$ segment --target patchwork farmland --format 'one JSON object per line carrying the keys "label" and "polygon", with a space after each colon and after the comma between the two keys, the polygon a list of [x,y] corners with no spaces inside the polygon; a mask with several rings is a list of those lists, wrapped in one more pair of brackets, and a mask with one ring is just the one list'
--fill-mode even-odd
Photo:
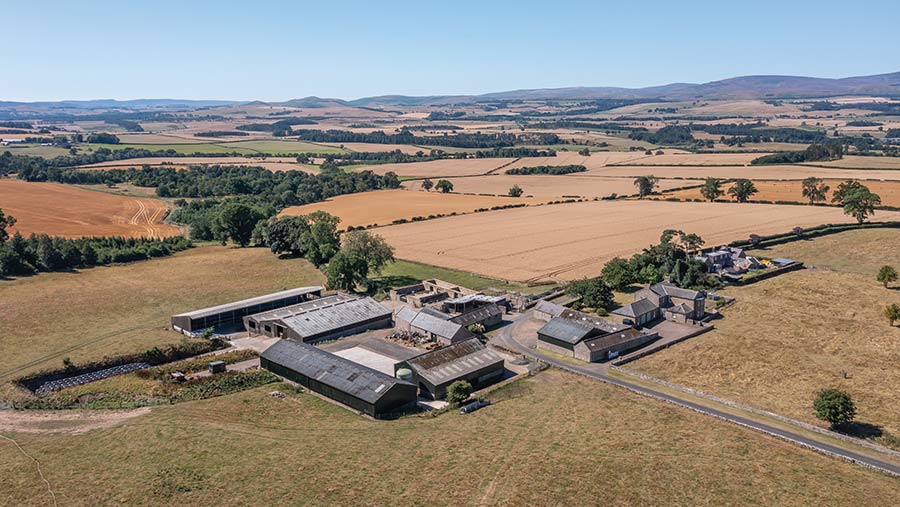
{"label": "patchwork farmland", "polygon": [[[589,202],[505,210],[388,227],[378,231],[394,247],[399,258],[518,281],[533,281],[549,279],[572,280],[587,276],[596,276],[605,262],[616,256],[628,256],[658,241],[661,232],[666,229],[679,229],[699,234],[711,245],[745,238],[752,233],[763,235],[786,232],[796,226],[807,227],[828,223],[846,223],[851,220],[838,208],[716,203],[677,203],[661,201],[593,201]],[[900,212],[879,212],[879,220],[900,220]]]}
{"label": "patchwork farmland", "polygon": [[[506,195],[513,185],[519,185],[523,190],[525,195],[544,200],[568,197],[607,197],[615,194],[619,196],[636,194],[637,190],[631,177],[608,177],[582,176],[577,173],[563,176],[537,175],[510,175],[502,174],[450,179],[454,186],[454,192],[501,195]],[[658,183],[658,189],[663,191],[669,189],[702,184],[701,180],[661,179]],[[408,181],[403,185],[410,188],[421,188],[421,181]]]}
{"label": "patchwork farmland", "polygon": [[70,237],[93,236],[115,236],[158,238],[183,234],[179,228],[162,223],[168,211],[166,203],[157,199],[128,197],[92,191],[55,183],[34,183],[0,178],[0,200],[6,213],[16,217],[18,221],[12,229],[26,235],[33,233],[44,233],[54,236]]}
{"label": "patchwork farmland", "polygon": [[[751,200],[807,202],[807,199],[802,196],[802,186],[801,181],[754,181],[755,186],[760,192],[751,196]],[[900,206],[900,181],[864,181],[865,186],[881,197],[882,206]],[[666,195],[683,199],[703,199],[699,188],[692,188],[666,193]],[[826,182],[830,187],[826,203],[830,203],[834,191],[843,180],[827,180]],[[727,191],[732,185],[726,183],[722,185],[722,190]],[[732,199],[730,195],[724,194],[721,199]],[[876,211],[876,220],[879,215]]]}

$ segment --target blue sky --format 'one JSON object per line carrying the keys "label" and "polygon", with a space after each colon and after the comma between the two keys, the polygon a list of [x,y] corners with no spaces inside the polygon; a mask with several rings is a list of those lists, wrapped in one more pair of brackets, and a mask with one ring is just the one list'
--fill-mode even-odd
{"label": "blue sky", "polygon": [[42,1],[0,0],[0,24],[6,44],[0,59],[0,100],[179,98],[283,100],[311,95],[349,99],[382,94],[468,94],[515,89],[572,86],[646,86],[678,82],[702,82],[749,74],[783,74],[840,77],[900,71],[900,45],[895,26],[900,17],[900,2],[892,1],[697,1],[588,2],[470,1],[435,2],[249,1]]}

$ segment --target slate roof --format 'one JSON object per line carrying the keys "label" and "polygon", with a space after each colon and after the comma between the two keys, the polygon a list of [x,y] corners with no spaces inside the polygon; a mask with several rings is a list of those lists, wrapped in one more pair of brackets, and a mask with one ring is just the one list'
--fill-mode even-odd
{"label": "slate roof", "polygon": [[566,308],[558,317],[589,325],[604,332],[613,332],[618,331],[626,327],[605,319],[579,311]]}
{"label": "slate roof", "polygon": [[262,358],[297,372],[328,386],[351,395],[373,405],[396,385],[414,385],[322,350],[305,343],[289,340],[280,340],[261,353]]}
{"label": "slate roof", "polygon": [[489,366],[502,366],[504,360],[495,352],[481,343],[477,338],[472,338],[432,351],[422,354],[407,361],[408,365],[420,376],[435,386],[448,383]]}
{"label": "slate roof", "polygon": [[596,331],[592,325],[560,317],[554,317],[538,331],[538,335],[543,335],[560,341],[574,345]]}
{"label": "slate roof", "polygon": [[404,306],[396,315],[396,320],[401,320],[407,322],[411,322],[418,314],[418,312],[406,306]]}
{"label": "slate roof", "polygon": [[445,320],[450,320],[451,316],[448,314],[435,309],[430,307],[424,307],[418,312],[423,313]]}
{"label": "slate roof", "polygon": [[319,292],[319,293],[325,289],[320,286],[310,286],[291,289],[238,301],[193,311],[176,315],[172,317],[187,317],[193,319],[203,317],[216,315],[224,312],[243,309],[247,307],[296,296]]}
{"label": "slate roof", "polygon": [[631,303],[613,311],[612,313],[626,317],[636,318],[638,317],[659,309],[659,307],[651,301],[647,299],[641,299],[632,303]]}
{"label": "slate roof", "polygon": [[629,328],[617,333],[612,333],[602,336],[594,338],[590,338],[582,342],[590,351],[602,349],[628,343],[643,336],[648,336],[650,333],[639,331],[633,328]]}
{"label": "slate roof", "polygon": [[482,322],[492,317],[497,316],[502,314],[502,310],[495,304],[489,304],[451,318],[450,321],[466,327],[473,324]]}
{"label": "slate roof", "polygon": [[650,287],[650,290],[659,295],[666,295],[683,299],[690,299],[694,300],[703,298],[701,292],[681,288],[671,284],[663,283],[658,283]]}
{"label": "slate roof", "polygon": [[370,297],[358,297],[345,294],[338,294],[254,315],[251,318],[257,321],[279,320],[303,337],[315,336],[345,327],[363,323],[368,321],[391,316],[391,310],[378,303]]}
{"label": "slate roof", "polygon": [[534,308],[536,312],[537,311],[549,314],[552,317],[556,317],[563,313],[567,308],[563,306],[548,301],[542,300],[537,303]]}

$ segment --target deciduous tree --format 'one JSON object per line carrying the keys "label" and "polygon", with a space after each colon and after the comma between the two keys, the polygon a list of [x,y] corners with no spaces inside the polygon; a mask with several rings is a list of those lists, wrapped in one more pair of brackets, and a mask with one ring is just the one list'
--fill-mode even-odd
{"label": "deciduous tree", "polygon": [[849,394],[838,389],[833,388],[825,389],[819,391],[813,405],[814,411],[817,418],[830,424],[832,428],[847,423],[852,422],[856,414],[856,408]]}
{"label": "deciduous tree", "polygon": [[737,179],[727,193],[732,196],[738,203],[744,203],[748,201],[750,197],[758,192],[758,190],[753,183],[753,182],[747,179]]}
{"label": "deciduous tree", "polygon": [[825,183],[822,179],[815,177],[808,177],[802,181],[802,196],[808,199],[811,205],[817,202],[822,202],[826,200],[828,191],[830,190],[830,186]]}
{"label": "deciduous tree", "polygon": [[724,192],[721,188],[722,180],[712,177],[707,177],[705,180],[703,185],[700,190],[701,195],[706,199],[711,202],[722,196]]}
{"label": "deciduous tree", "polygon": [[884,265],[879,271],[877,276],[877,280],[883,284],[886,289],[890,283],[898,280],[898,275],[897,271],[893,267],[889,265]]}
{"label": "deciduous tree", "polygon": [[646,196],[652,194],[658,185],[659,179],[652,175],[647,175],[636,177],[633,183],[638,188],[639,196],[642,200]]}

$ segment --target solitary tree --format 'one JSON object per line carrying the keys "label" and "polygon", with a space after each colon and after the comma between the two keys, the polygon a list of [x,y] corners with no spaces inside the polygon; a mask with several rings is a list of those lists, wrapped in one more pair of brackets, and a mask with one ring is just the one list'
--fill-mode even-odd
{"label": "solitary tree", "polygon": [[707,177],[705,180],[703,185],[700,190],[701,195],[706,199],[711,202],[722,196],[724,192],[721,188],[722,182],[720,179],[712,177]]}
{"label": "solitary tree", "polygon": [[758,193],[758,190],[753,183],[753,182],[747,179],[736,179],[732,187],[728,190],[728,194],[732,196],[738,203],[746,203],[752,195]]}
{"label": "solitary tree", "polygon": [[884,315],[889,321],[891,326],[893,327],[895,322],[900,320],[900,305],[893,303],[887,306],[884,310]]}
{"label": "solitary tree", "polygon": [[434,186],[433,182],[429,179],[426,179],[422,181],[421,186],[425,191],[430,191],[433,187]]}
{"label": "solitary tree", "polygon": [[511,197],[521,197],[523,194],[523,190],[519,185],[515,184],[509,189],[508,194]]}
{"label": "solitary tree", "polygon": [[5,215],[1,207],[0,209],[0,243],[4,243],[9,239],[9,234],[6,229],[14,225],[17,221],[13,216],[9,215]]}
{"label": "solitary tree", "polygon": [[833,194],[832,201],[842,205],[845,214],[853,216],[860,225],[871,215],[875,214],[875,207],[881,204],[881,199],[879,195],[873,193],[864,185],[857,181],[849,180],[840,184]]}
{"label": "solitary tree", "polygon": [[585,147],[578,151],[578,153],[579,155],[584,156],[590,156],[591,154],[589,148]]}
{"label": "solitary tree", "polygon": [[472,392],[472,385],[468,382],[464,380],[457,380],[449,385],[447,389],[446,401],[452,405],[457,405],[467,400]]}
{"label": "solitary tree", "polygon": [[642,200],[646,196],[652,194],[658,184],[659,179],[652,175],[647,176],[639,176],[634,181],[634,185],[638,188],[639,196]]}
{"label": "solitary tree", "polygon": [[879,269],[877,277],[877,281],[882,282],[886,289],[890,283],[898,280],[898,274],[896,270],[892,266],[886,265]]}
{"label": "solitary tree", "polygon": [[451,192],[454,187],[451,181],[444,179],[440,179],[435,186],[435,188],[443,193],[447,193]]}
{"label": "solitary tree", "polygon": [[825,183],[822,179],[815,177],[808,177],[802,181],[802,196],[808,199],[811,205],[826,200],[828,191],[830,190],[830,186]]}
{"label": "solitary tree", "polygon": [[817,418],[828,423],[834,428],[840,425],[852,422],[856,414],[856,408],[849,394],[838,389],[830,388],[819,391],[813,405],[814,411]]}

